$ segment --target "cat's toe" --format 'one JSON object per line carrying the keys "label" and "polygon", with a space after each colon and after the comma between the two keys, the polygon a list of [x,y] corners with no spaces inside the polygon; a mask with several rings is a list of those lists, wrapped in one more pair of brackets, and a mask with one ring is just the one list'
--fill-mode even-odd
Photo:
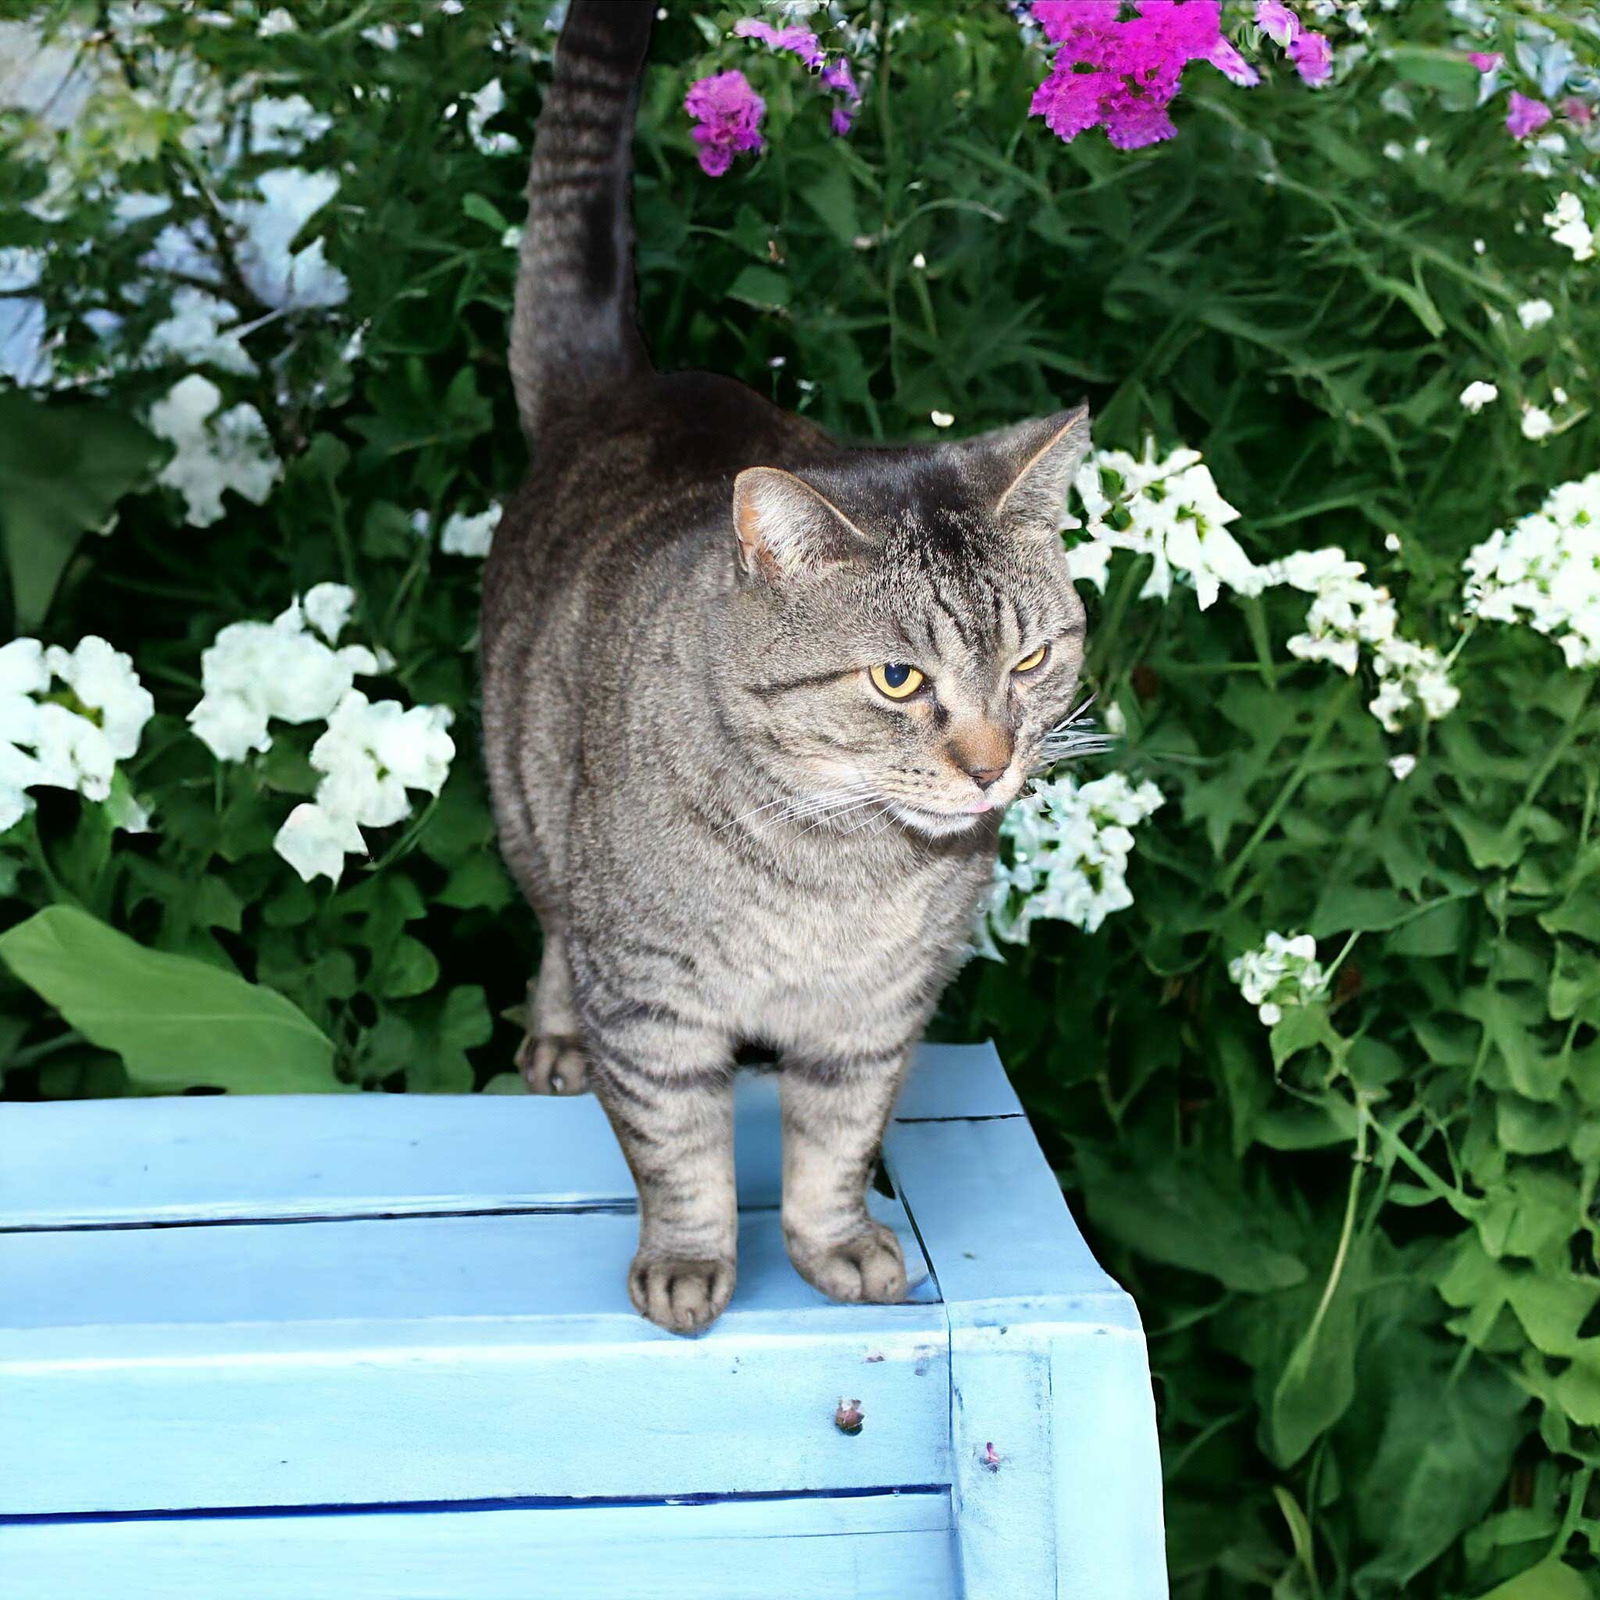
{"label": "cat's toe", "polygon": [[629,1289],[634,1306],[647,1319],[669,1331],[684,1335],[700,1333],[712,1324],[729,1303],[735,1282],[735,1264],[732,1260],[711,1259],[656,1258],[637,1255],[629,1274]]}
{"label": "cat's toe", "polygon": [[897,1303],[906,1297],[907,1277],[902,1248],[891,1229],[874,1222],[847,1240],[811,1248],[791,1234],[788,1239],[790,1256],[801,1276],[831,1299],[848,1302]]}
{"label": "cat's toe", "polygon": [[571,1037],[538,1037],[527,1035],[517,1050],[516,1062],[531,1093],[551,1095],[575,1095],[589,1090],[587,1062],[580,1043]]}

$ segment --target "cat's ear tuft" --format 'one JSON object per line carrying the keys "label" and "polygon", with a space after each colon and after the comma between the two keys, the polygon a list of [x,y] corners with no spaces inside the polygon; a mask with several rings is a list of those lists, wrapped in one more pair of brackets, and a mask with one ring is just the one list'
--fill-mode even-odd
{"label": "cat's ear tuft", "polygon": [[777,468],[756,467],[739,472],[733,490],[733,518],[742,570],[767,581],[783,581],[856,560],[869,549],[869,541],[832,502],[799,477]]}
{"label": "cat's ear tuft", "polygon": [[1081,405],[1074,410],[1022,424],[985,436],[984,442],[999,459],[1006,483],[993,513],[1002,525],[1021,534],[1038,537],[1055,537],[1061,528],[1068,493],[1090,447],[1090,420],[1087,406]]}

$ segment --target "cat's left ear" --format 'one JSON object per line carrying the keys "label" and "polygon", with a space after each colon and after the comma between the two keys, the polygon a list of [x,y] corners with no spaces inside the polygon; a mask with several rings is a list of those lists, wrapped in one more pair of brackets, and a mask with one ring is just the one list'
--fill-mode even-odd
{"label": "cat's left ear", "polygon": [[1024,536],[1053,539],[1061,528],[1067,495],[1090,446],[1090,420],[1086,404],[1076,409],[1010,427],[966,442],[966,448],[981,448],[994,464],[994,478],[1001,486],[993,514],[1002,526]]}

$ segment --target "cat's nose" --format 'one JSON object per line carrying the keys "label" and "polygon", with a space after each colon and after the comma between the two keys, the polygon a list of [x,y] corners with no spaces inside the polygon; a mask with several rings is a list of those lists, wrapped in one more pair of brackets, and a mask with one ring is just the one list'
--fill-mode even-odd
{"label": "cat's nose", "polygon": [[989,767],[971,767],[966,769],[970,777],[983,789],[987,790],[1003,775],[1006,769],[1004,766],[991,766]]}

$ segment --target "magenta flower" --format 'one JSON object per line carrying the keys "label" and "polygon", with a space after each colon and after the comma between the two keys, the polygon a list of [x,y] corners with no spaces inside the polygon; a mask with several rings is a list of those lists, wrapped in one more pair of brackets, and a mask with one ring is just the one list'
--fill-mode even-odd
{"label": "magenta flower", "polygon": [[828,87],[844,93],[854,102],[858,103],[861,97],[848,60],[842,57],[824,66],[821,75],[822,82]]}
{"label": "magenta flower", "polygon": [[842,137],[849,133],[853,124],[854,106],[837,106],[832,110],[830,119],[832,129],[835,135]]}
{"label": "magenta flower", "polygon": [[1547,104],[1514,91],[1510,95],[1506,127],[1513,137],[1519,140],[1525,140],[1551,120],[1553,113]]}
{"label": "magenta flower", "polygon": [[1246,87],[1252,87],[1260,83],[1260,74],[1240,53],[1228,39],[1220,35],[1206,59],[1234,83]]}
{"label": "magenta flower", "polygon": [[1301,23],[1295,12],[1280,0],[1257,0],[1255,16],[1256,25],[1283,47],[1287,49],[1301,33]]}
{"label": "magenta flower", "polygon": [[1467,60],[1482,74],[1487,74],[1497,69],[1503,62],[1503,55],[1498,52],[1474,52],[1468,54]]}
{"label": "magenta flower", "polygon": [[1305,29],[1288,44],[1287,53],[1296,70],[1304,82],[1310,85],[1318,85],[1326,82],[1332,77],[1333,57],[1330,43],[1323,34]]}
{"label": "magenta flower", "polygon": [[1220,33],[1220,0],[1137,0],[1134,16],[1121,20],[1121,7],[1101,0],[1037,0],[1032,12],[1048,37],[1058,46],[1050,75],[1035,93],[1030,109],[1065,141],[1094,126],[1103,126],[1112,145],[1131,150],[1174,136],[1175,130],[1168,109],[1179,88],[1182,72],[1189,60],[1206,60],[1242,84],[1256,81],[1254,72]]}
{"label": "magenta flower", "polygon": [[1563,99],[1560,104],[1560,110],[1569,121],[1578,126],[1589,126],[1595,119],[1596,113],[1594,107],[1579,96],[1574,95]]}
{"label": "magenta flower", "polygon": [[759,128],[766,106],[741,71],[733,70],[699,80],[690,87],[683,105],[696,124],[691,133],[699,147],[698,158],[704,173],[715,178],[727,172],[736,152],[761,149],[763,143]]}
{"label": "magenta flower", "polygon": [[816,70],[822,65],[823,54],[816,35],[810,30],[797,26],[778,28],[764,20],[747,18],[736,23],[733,32],[738,37],[760,39],[775,51],[786,51],[796,54],[809,69]]}

